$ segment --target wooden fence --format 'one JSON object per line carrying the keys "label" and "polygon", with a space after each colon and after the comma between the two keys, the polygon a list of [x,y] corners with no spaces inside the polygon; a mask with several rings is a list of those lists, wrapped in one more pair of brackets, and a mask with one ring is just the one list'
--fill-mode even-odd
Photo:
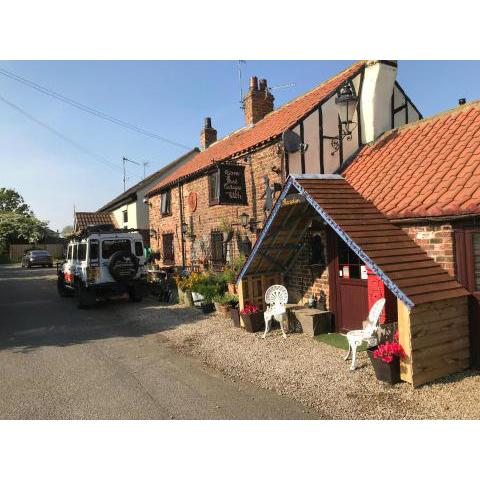
{"label": "wooden fence", "polygon": [[11,261],[20,261],[24,254],[26,250],[36,249],[39,250],[47,250],[54,259],[63,257],[65,245],[61,243],[57,243],[55,244],[14,244],[10,245],[9,252],[9,257]]}
{"label": "wooden fence", "polygon": [[283,278],[282,274],[278,272],[271,273],[273,274],[259,275],[248,275],[243,278],[238,287],[239,299],[239,306],[241,311],[247,302],[256,306],[262,310],[265,309],[264,299],[265,293],[269,286],[276,284],[283,284]]}

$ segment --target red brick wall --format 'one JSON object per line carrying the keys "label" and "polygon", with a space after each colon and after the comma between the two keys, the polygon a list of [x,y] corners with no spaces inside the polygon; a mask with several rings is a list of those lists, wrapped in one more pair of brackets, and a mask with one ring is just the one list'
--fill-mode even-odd
{"label": "red brick wall", "polygon": [[[245,212],[252,218],[262,222],[257,226],[262,227],[264,219],[263,206],[264,201],[260,198],[264,191],[264,176],[268,175],[271,184],[276,183],[282,183],[281,175],[273,172],[271,167],[282,168],[282,154],[277,143],[273,144],[251,154],[248,163],[240,160],[238,164],[245,165],[245,175],[248,206],[209,205],[208,176],[204,175],[184,184],[183,188],[184,220],[190,226],[190,215],[193,219],[193,232],[195,236],[195,248],[198,252],[201,240],[209,243],[211,230],[219,229],[223,219],[231,223],[240,223],[239,215]],[[149,210],[150,226],[158,231],[159,239],[158,248],[156,239],[152,238],[152,250],[157,251],[161,245],[161,233],[174,233],[175,265],[182,266],[179,197],[178,185],[172,189],[172,216],[160,217],[160,194],[150,198],[151,204]],[[195,192],[197,196],[197,207],[195,212],[191,212],[187,200],[190,192]],[[257,235],[237,225],[235,228],[240,234],[248,236],[253,246]],[[186,264],[191,265],[192,242],[187,238],[185,243],[186,253]],[[233,257],[237,256],[236,239],[230,242]],[[165,265],[162,259],[159,265]]]}
{"label": "red brick wall", "polygon": [[452,275],[456,274],[455,273],[454,246],[454,234],[452,226],[449,222],[444,224],[432,224],[410,225],[403,225],[402,228],[427,254],[431,258]]}
{"label": "red brick wall", "polygon": [[[303,238],[301,243],[304,245],[298,257],[295,259],[294,266],[287,274],[287,288],[289,292],[289,303],[306,303],[312,294],[318,299],[322,293],[325,297],[326,303],[328,309],[329,296],[328,267],[326,266],[322,269],[315,270],[312,275],[309,265],[311,257],[310,238],[310,234],[308,231]],[[324,257],[327,259],[326,253],[326,235],[322,232],[322,241],[325,247]]]}

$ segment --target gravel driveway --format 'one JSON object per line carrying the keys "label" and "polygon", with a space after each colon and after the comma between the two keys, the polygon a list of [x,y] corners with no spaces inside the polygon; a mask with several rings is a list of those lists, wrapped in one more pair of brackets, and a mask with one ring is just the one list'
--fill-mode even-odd
{"label": "gravel driveway", "polygon": [[443,380],[415,389],[404,383],[391,386],[378,382],[365,352],[359,354],[356,372],[349,371],[349,363],[343,361],[344,351],[316,341],[301,334],[291,334],[285,341],[278,330],[274,331],[265,339],[261,339],[261,333],[252,334],[231,325],[231,320],[218,314],[204,316],[194,309],[185,307],[153,305],[139,312],[141,322],[156,324],[160,321],[162,328],[158,336],[180,352],[200,358],[204,363],[231,377],[249,381],[257,385],[294,399],[318,412],[323,418],[350,419],[480,419],[480,376],[478,371],[469,371],[451,376]]}

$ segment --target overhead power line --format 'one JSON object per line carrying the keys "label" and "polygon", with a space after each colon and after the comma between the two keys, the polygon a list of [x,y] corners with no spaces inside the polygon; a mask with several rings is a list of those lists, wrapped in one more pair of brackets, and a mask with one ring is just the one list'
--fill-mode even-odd
{"label": "overhead power line", "polygon": [[44,94],[66,103],[85,112],[103,119],[146,136],[156,139],[187,150],[191,150],[193,148],[163,137],[156,133],[131,123],[124,121],[106,113],[72,99],[38,84],[21,76],[6,70],[0,67],[0,74],[32,88]]}
{"label": "overhead power line", "polygon": [[35,123],[46,129],[52,133],[65,141],[84,153],[88,154],[95,159],[109,166],[121,170],[123,168],[100,155],[94,152],[75,141],[71,139],[65,135],[44,122],[36,118],[27,112],[17,105],[0,95],[0,100]]}

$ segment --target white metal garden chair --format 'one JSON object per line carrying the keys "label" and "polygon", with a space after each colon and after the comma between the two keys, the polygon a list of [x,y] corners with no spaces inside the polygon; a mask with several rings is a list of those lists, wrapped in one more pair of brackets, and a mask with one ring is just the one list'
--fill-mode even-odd
{"label": "white metal garden chair", "polygon": [[272,285],[267,290],[265,296],[265,302],[268,306],[264,313],[265,327],[265,331],[262,338],[265,338],[270,328],[272,320],[273,319],[279,322],[282,332],[283,337],[287,339],[283,326],[283,321],[287,319],[287,313],[285,305],[288,303],[288,291],[283,285]]}
{"label": "white metal garden chair", "polygon": [[365,341],[371,346],[375,345],[377,339],[375,335],[376,330],[377,330],[380,317],[385,304],[385,298],[378,299],[369,311],[368,318],[368,325],[362,330],[352,330],[347,333],[347,338],[349,346],[348,353],[344,360],[348,360],[352,353],[352,360],[350,370],[356,370],[356,364],[355,366],[357,348]]}

